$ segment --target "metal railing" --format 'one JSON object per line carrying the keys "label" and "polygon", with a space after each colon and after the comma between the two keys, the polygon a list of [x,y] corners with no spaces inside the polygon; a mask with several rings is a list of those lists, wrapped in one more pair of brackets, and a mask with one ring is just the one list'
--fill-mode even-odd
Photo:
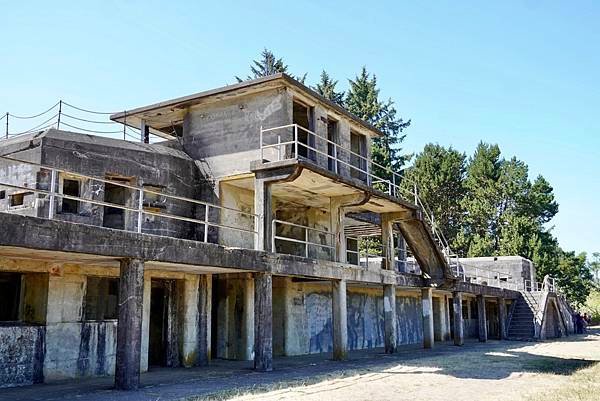
{"label": "metal railing", "polygon": [[376,189],[394,197],[412,202],[421,209],[426,222],[429,226],[434,239],[442,251],[449,265],[459,266],[458,256],[451,251],[449,243],[439,228],[432,212],[420,196],[416,182],[412,186],[412,191],[401,185],[405,177],[392,169],[376,162],[364,155],[352,151],[297,124],[290,124],[276,127],[260,129],[260,161],[278,161],[294,159],[308,160],[318,165],[320,164],[337,174],[344,175],[357,179]]}
{"label": "metal railing", "polygon": [[[257,218],[255,214],[186,197],[169,194],[159,191],[125,183],[120,181],[101,178],[27,161],[4,156],[0,156],[0,160],[13,164],[18,164],[32,166],[40,171],[50,172],[49,190],[39,188],[39,182],[32,186],[4,182],[0,182],[0,187],[8,188],[17,191],[32,193],[38,195],[33,206],[38,209],[40,202],[49,201],[47,219],[57,219],[56,201],[60,199],[65,200],[71,200],[81,203],[113,208],[129,212],[136,215],[135,231],[143,233],[144,216],[152,216],[198,224],[203,226],[202,242],[209,242],[209,227],[245,233],[252,236],[253,242],[258,234],[254,227]],[[131,190],[132,194],[130,201],[134,206],[121,204],[60,193],[57,189],[60,174],[65,175],[70,179],[74,178],[84,180],[88,180],[88,184],[92,182],[98,182],[104,185],[108,184]],[[180,215],[159,211],[152,207],[144,205],[145,196],[151,194],[173,203],[180,202],[188,203],[192,206],[200,209],[200,218]],[[250,227],[238,227],[215,222],[210,219],[212,211],[217,211],[221,215],[227,213],[232,213],[247,217],[248,221],[252,222]],[[15,207],[9,207],[8,211],[15,210]]]}
{"label": "metal railing", "polygon": [[[272,240],[271,248],[273,252],[292,254],[309,258],[319,252],[327,254],[327,260],[335,260],[336,250],[334,234],[328,231],[323,230],[281,220],[272,219]],[[283,244],[287,244],[292,248],[286,250]],[[320,240],[325,239],[324,241],[317,241],[315,237]]]}

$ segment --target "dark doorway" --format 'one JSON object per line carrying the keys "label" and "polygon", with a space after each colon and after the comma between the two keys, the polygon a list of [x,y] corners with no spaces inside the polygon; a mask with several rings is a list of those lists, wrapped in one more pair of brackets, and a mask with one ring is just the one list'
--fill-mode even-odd
{"label": "dark doorway", "polygon": [[338,144],[338,134],[337,132],[338,122],[334,120],[328,119],[327,122],[327,129],[328,149],[328,169],[331,171],[338,172],[337,156],[338,150],[334,144]]}
{"label": "dark doorway", "polygon": [[[312,131],[312,121],[313,109],[298,102],[293,102],[293,123],[299,125],[299,126]],[[298,128],[298,156],[314,159],[314,151],[308,148],[313,146],[315,138],[305,130]]]}
{"label": "dark doorway", "polygon": [[357,178],[363,181],[367,181],[367,173],[366,175],[367,167],[366,157],[367,153],[366,136],[351,132],[351,151],[353,152],[351,155],[351,165],[354,166],[351,171],[351,175],[353,178]]}
{"label": "dark doorway", "polygon": [[19,321],[20,294],[21,290],[21,279],[22,275],[18,273],[0,273],[0,321]]}
{"label": "dark doorway", "polygon": [[163,366],[174,367],[179,365],[177,318],[177,313],[176,280],[151,280],[151,296],[150,309],[148,361],[150,366]]}
{"label": "dark doorway", "polygon": [[[125,206],[129,197],[130,192],[128,188],[118,185],[107,183],[105,183],[104,202]],[[105,227],[124,230],[125,228],[125,210],[117,207],[104,206],[103,225]]]}

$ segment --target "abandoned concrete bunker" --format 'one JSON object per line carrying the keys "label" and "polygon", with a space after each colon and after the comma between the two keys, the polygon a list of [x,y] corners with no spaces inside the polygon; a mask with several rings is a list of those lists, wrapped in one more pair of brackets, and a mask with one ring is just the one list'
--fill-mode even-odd
{"label": "abandoned concrete bunker", "polygon": [[[351,350],[380,347],[390,354],[407,344],[420,344],[427,349],[447,340],[463,346],[465,339],[547,338],[570,334],[573,329],[568,307],[549,279],[536,277],[534,264],[520,257],[461,259],[455,256],[434,223],[434,216],[421,204],[417,191],[403,191],[401,177],[371,160],[371,141],[382,133],[288,76],[279,74],[114,114],[110,119],[142,130],[140,140],[135,142],[52,129],[0,140],[0,386],[8,387],[90,376],[114,375],[117,389],[137,389],[140,374],[155,366],[186,367],[208,365],[213,358],[254,361],[255,370],[271,371],[274,357],[323,353],[323,358],[344,359]],[[148,144],[150,134],[163,140]]]}

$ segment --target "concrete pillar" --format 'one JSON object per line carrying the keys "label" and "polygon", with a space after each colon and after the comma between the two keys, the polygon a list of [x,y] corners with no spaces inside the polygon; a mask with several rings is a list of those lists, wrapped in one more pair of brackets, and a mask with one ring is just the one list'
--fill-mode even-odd
{"label": "concrete pillar", "polygon": [[144,261],[139,259],[123,259],[120,263],[119,299],[115,379],[115,388],[122,390],[135,390],[139,387],[142,333],[142,320],[144,285]]}
{"label": "concrete pillar", "polygon": [[501,297],[497,297],[498,308],[499,330],[499,339],[503,340],[507,339],[507,326],[506,328],[507,320],[507,315],[505,299]]}
{"label": "concrete pillar", "polygon": [[345,214],[343,205],[344,197],[330,197],[330,217],[331,231],[334,235],[335,257],[335,261],[343,263],[347,263],[347,250],[346,237],[344,231],[344,220]]}
{"label": "concrete pillar", "polygon": [[487,332],[487,322],[485,306],[485,299],[483,295],[477,295],[478,315],[478,324],[479,342],[486,342],[488,337]]}
{"label": "concrete pillar", "polygon": [[454,331],[454,344],[461,347],[464,343],[464,327],[462,309],[462,292],[453,292],[453,309]]}
{"label": "concrete pillar", "polygon": [[332,283],[332,312],[333,346],[333,360],[344,360],[347,356],[347,317],[346,280],[334,280]]}
{"label": "concrete pillar", "polygon": [[423,328],[423,344],[424,348],[433,348],[434,344],[434,326],[432,304],[432,288],[422,288],[422,306]]}
{"label": "concrete pillar", "polygon": [[446,321],[446,300],[444,294],[440,297],[432,297],[433,304],[432,305],[434,309],[433,311],[434,319],[434,341],[444,341],[448,327]]}
{"label": "concrete pillar", "polygon": [[141,372],[147,372],[149,365],[149,334],[150,320],[151,298],[151,275],[147,271],[144,276],[143,305],[142,339],[141,358]]}
{"label": "concrete pillar", "polygon": [[261,178],[255,178],[254,201],[256,218],[256,229],[257,233],[255,239],[255,249],[265,251],[276,251],[272,249],[272,221],[273,217],[272,204],[272,190],[271,185],[267,179]]}
{"label": "concrete pillar", "polygon": [[272,318],[272,274],[268,273],[255,273],[255,299],[254,304],[255,308],[254,319],[255,326],[254,369],[261,371],[272,371],[273,344],[272,329],[273,325]]}
{"label": "concrete pillar", "polygon": [[197,301],[198,317],[197,341],[198,347],[197,365],[202,366],[207,366],[211,359],[211,353],[212,301],[212,275],[209,274],[199,276],[198,285],[198,297]]}
{"label": "concrete pillar", "polygon": [[381,217],[382,240],[383,250],[383,264],[382,268],[389,270],[395,270],[395,244],[393,234],[393,221],[388,214],[382,212]]}
{"label": "concrete pillar", "polygon": [[385,345],[385,352],[390,354],[396,352],[397,344],[397,335],[396,312],[396,286],[392,284],[382,286],[384,289],[384,323]]}
{"label": "concrete pillar", "polygon": [[444,296],[444,308],[445,314],[446,330],[444,336],[444,340],[448,342],[451,338],[451,324],[450,313],[449,302],[449,298],[448,296]]}
{"label": "concrete pillar", "polygon": [[[242,318],[242,325],[241,329],[242,333],[241,349],[238,350],[242,360],[252,360],[254,357],[256,321],[255,322],[256,310],[256,279],[249,274],[249,277],[241,280],[243,295],[243,309],[245,312]],[[231,341],[238,341],[235,338]],[[272,294],[268,296],[272,298]]]}

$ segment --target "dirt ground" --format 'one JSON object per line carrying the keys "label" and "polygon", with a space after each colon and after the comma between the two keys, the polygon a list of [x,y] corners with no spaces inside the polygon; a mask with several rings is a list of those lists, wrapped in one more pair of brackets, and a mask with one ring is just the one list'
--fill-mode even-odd
{"label": "dirt ground", "polygon": [[237,401],[262,400],[300,400],[307,401],[346,400],[469,400],[574,400],[600,400],[600,329],[596,328],[584,336],[577,336],[541,343],[499,342],[489,347],[485,346],[467,349],[463,352],[416,359],[379,367],[375,366],[347,372],[330,373],[329,377],[310,384],[293,386],[276,390],[218,397]]}
{"label": "dirt ground", "polygon": [[267,373],[253,371],[251,361],[235,361],[213,360],[209,367],[189,368],[155,368],[141,375],[141,388],[137,391],[118,391],[113,388],[113,376],[62,381],[23,387],[0,389],[0,401],[57,401],[74,400],[97,401],[120,401],[277,400],[338,400],[343,401],[366,400],[501,400],[560,401],[565,400],[600,401],[600,326],[587,334],[539,343],[529,343],[491,340],[484,344],[470,338],[461,348],[445,342],[436,344],[434,349],[424,350],[420,344],[401,347],[398,353],[391,355],[384,354],[382,348],[350,352],[348,361],[331,361],[331,354],[321,354],[274,358],[274,371]]}

